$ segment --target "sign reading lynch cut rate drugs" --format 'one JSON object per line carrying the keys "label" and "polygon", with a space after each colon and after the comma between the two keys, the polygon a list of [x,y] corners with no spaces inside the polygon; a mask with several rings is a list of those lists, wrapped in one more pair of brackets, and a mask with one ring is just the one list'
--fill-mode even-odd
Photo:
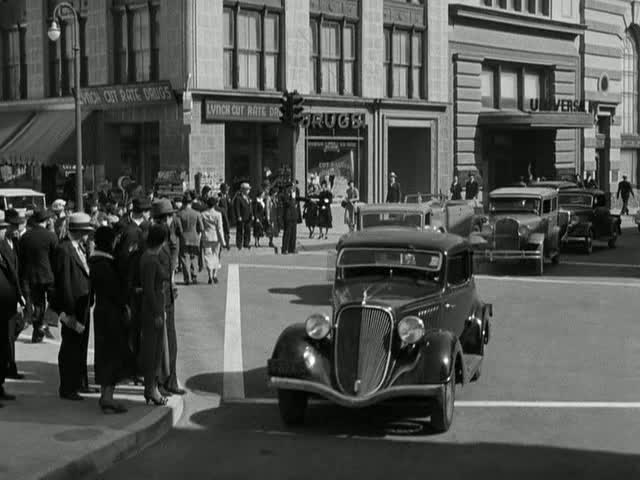
{"label": "sign reading lynch cut rate drugs", "polygon": [[174,102],[176,101],[170,82],[159,82],[155,83],[130,85],[119,85],[99,87],[86,87],[81,90],[81,99],[83,105],[91,107],[144,105]]}

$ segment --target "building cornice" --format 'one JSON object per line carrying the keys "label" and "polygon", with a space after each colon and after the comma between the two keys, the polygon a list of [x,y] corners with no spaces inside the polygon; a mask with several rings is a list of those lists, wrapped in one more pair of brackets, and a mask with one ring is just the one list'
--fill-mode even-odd
{"label": "building cornice", "polygon": [[582,35],[587,28],[586,25],[563,22],[546,18],[519,14],[498,9],[492,9],[461,4],[450,4],[450,18],[471,22],[484,23],[488,25],[496,25],[506,28],[515,28],[522,32],[534,32],[544,34],[554,34],[560,36],[574,37]]}

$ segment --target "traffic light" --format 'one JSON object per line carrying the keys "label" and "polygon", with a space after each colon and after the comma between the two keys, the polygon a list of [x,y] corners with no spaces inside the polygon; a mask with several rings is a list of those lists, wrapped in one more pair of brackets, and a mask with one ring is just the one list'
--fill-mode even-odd
{"label": "traffic light", "polygon": [[280,121],[284,124],[290,124],[292,121],[293,114],[291,98],[291,94],[286,89],[280,99],[280,108],[279,106],[280,114]]}
{"label": "traffic light", "polygon": [[295,126],[299,125],[303,121],[304,115],[304,98],[295,90],[291,93],[292,113],[292,124]]}

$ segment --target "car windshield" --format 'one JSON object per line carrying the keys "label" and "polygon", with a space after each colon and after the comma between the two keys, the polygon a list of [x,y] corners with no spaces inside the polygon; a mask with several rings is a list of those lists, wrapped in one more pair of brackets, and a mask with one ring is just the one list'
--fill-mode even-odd
{"label": "car windshield", "polygon": [[498,198],[492,198],[490,204],[490,209],[492,213],[507,212],[521,212],[534,213],[538,214],[540,210],[540,199],[527,197],[502,197]]}
{"label": "car windshield", "polygon": [[372,280],[382,278],[404,279],[419,283],[441,283],[441,277],[442,256],[439,252],[408,250],[410,249],[397,249],[347,248],[340,252],[337,261],[338,278],[344,281],[355,280],[361,281],[363,279]]}
{"label": "car windshield", "polygon": [[362,228],[368,228],[382,226],[401,226],[414,227],[418,229],[422,228],[422,214],[415,212],[408,213],[398,212],[369,212],[361,214]]}
{"label": "car windshield", "polygon": [[585,207],[589,208],[592,206],[593,198],[590,194],[560,194],[559,197],[559,202],[560,206],[567,207]]}
{"label": "car windshield", "polygon": [[43,196],[36,196],[29,195],[25,196],[8,196],[3,198],[6,202],[6,206],[7,210],[12,209],[43,209],[45,206],[45,201]]}

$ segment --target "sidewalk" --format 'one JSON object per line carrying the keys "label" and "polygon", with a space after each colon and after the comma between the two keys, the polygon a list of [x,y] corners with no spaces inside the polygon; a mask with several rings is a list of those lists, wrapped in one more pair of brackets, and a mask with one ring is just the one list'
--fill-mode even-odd
{"label": "sidewalk", "polygon": [[[7,380],[5,384],[6,392],[17,395],[17,401],[3,401],[4,408],[0,408],[0,479],[14,480],[31,479],[76,479],[95,478],[115,462],[132,455],[156,441],[173,427],[181,416],[183,405],[182,397],[172,396],[167,407],[145,406],[143,396],[143,387],[126,384],[117,388],[116,395],[129,409],[128,413],[117,415],[104,415],[97,405],[99,394],[85,395],[85,401],[73,402],[60,399],[57,394],[59,376],[57,362],[59,343],[54,340],[46,340],[40,344],[31,344],[31,329],[24,332],[16,343],[16,354],[19,371],[26,375],[24,380]],[[93,351],[89,351],[89,362],[93,363]],[[52,329],[55,335],[59,338],[59,329]],[[92,366],[90,366],[90,381],[92,381]]]}

